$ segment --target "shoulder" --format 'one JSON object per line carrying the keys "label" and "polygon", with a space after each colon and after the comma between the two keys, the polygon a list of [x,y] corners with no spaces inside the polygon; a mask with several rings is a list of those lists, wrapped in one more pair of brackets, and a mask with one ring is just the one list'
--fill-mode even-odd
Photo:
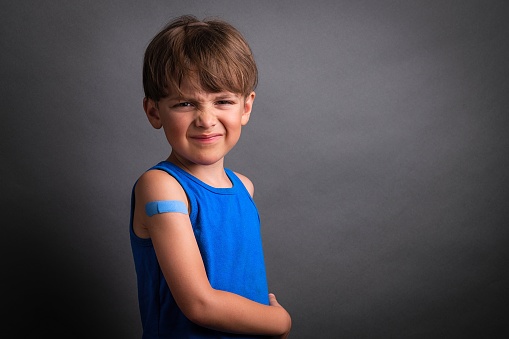
{"label": "shoulder", "polygon": [[181,185],[173,176],[162,170],[153,169],[145,172],[140,176],[136,184],[135,191],[137,198],[143,201],[168,200],[182,200],[186,201],[186,195]]}
{"label": "shoulder", "polygon": [[235,174],[242,182],[252,197],[253,197],[254,193],[254,185],[250,179],[244,175],[237,172],[234,172]]}

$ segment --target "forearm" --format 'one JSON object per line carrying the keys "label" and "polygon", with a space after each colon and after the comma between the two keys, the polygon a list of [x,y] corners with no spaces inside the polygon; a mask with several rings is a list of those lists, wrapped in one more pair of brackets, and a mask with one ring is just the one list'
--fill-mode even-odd
{"label": "forearm", "polygon": [[201,326],[227,332],[265,335],[272,336],[280,335],[289,331],[291,326],[291,320],[290,316],[284,308],[280,306],[270,306],[261,304],[235,294],[218,290],[212,290],[205,299],[200,302],[188,316],[194,322]]}

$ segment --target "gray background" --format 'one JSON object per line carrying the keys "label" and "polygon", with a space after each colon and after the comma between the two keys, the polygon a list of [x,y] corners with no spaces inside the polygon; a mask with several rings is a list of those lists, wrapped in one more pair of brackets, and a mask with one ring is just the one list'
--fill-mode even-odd
{"label": "gray background", "polygon": [[135,277],[128,236],[130,190],[137,176],[170,153],[162,132],[151,129],[142,109],[141,63],[148,40],[170,19],[181,14],[222,17],[238,27],[250,42],[261,73],[253,115],[236,149],[227,157],[227,166],[249,176],[257,186],[255,196],[261,215],[270,288],[293,316],[292,338],[498,338],[509,336],[508,209],[509,89],[509,7],[506,1],[372,1],[2,1],[0,22],[1,76],[1,199],[2,317],[1,335],[11,332],[17,338],[37,338],[44,334],[64,338],[139,338],[141,333],[137,305]]}

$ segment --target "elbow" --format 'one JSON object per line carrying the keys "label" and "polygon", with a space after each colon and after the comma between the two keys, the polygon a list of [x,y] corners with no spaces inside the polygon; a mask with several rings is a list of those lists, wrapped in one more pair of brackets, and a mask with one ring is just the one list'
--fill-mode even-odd
{"label": "elbow", "polygon": [[210,327],[211,325],[210,312],[207,310],[211,307],[209,301],[205,298],[195,298],[180,306],[180,307],[185,316],[192,322],[200,326],[205,327]]}
{"label": "elbow", "polygon": [[207,322],[206,312],[204,311],[204,307],[201,307],[197,305],[192,305],[194,306],[190,307],[184,311],[183,311],[185,316],[193,323],[203,327],[209,327],[207,326],[208,320]]}

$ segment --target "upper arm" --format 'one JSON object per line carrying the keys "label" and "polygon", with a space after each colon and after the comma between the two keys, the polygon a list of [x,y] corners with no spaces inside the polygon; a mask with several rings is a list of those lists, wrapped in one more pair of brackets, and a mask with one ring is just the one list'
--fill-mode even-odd
{"label": "upper arm", "polygon": [[206,275],[205,269],[188,214],[176,213],[166,213],[156,214],[150,217],[145,214],[145,204],[152,201],[161,200],[180,200],[188,204],[186,194],[180,185],[173,177],[162,171],[152,170],[143,174],[138,181],[135,190],[136,197],[135,218],[138,230],[144,230],[147,236],[151,238],[159,264],[173,296],[178,305],[185,314],[190,309],[202,302],[211,287]]}

